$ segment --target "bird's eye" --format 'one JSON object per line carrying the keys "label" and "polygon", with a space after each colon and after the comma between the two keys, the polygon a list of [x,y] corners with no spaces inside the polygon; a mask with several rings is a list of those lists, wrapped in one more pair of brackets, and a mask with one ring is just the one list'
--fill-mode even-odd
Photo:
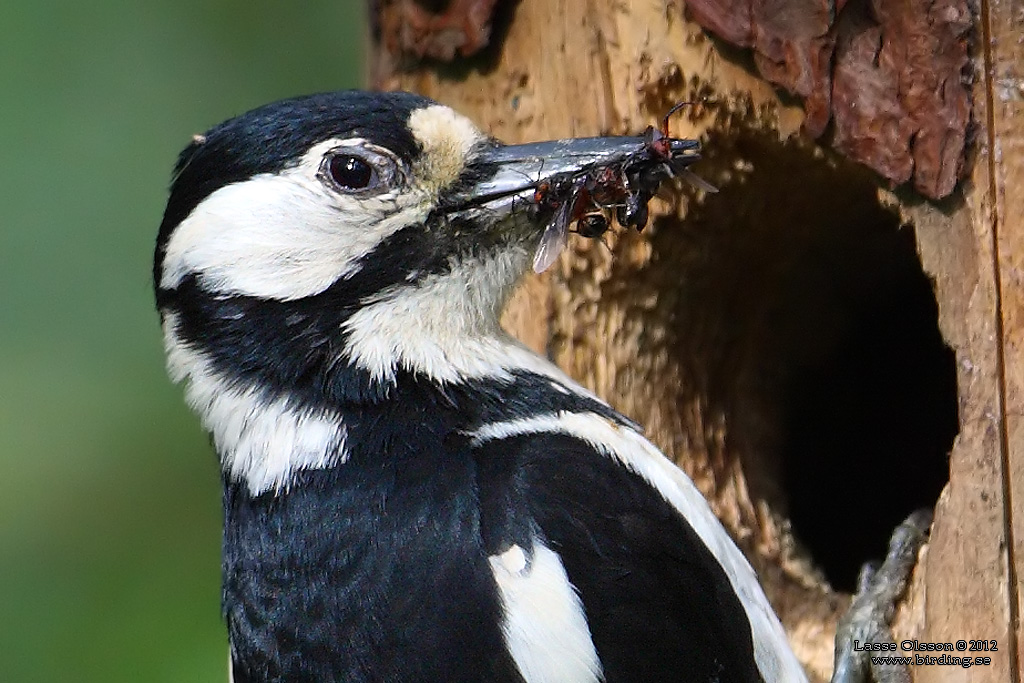
{"label": "bird's eye", "polygon": [[330,157],[327,164],[327,171],[334,184],[340,189],[350,191],[356,191],[368,189],[376,185],[378,181],[377,174],[373,167],[365,160],[358,156],[347,154],[337,154]]}
{"label": "bird's eye", "polygon": [[407,171],[399,159],[392,152],[362,140],[347,142],[327,151],[322,158],[316,176],[327,188],[337,193],[355,195],[369,195],[390,192],[404,183],[407,177]]}

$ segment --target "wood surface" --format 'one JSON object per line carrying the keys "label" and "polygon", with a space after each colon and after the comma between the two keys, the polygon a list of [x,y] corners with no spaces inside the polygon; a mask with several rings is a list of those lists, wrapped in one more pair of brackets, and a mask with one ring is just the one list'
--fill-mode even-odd
{"label": "wood surface", "polygon": [[[500,6],[484,53],[448,62],[410,60],[375,43],[369,77],[374,88],[418,91],[459,109],[496,137],[508,142],[640,132],[679,100],[699,102],[670,123],[674,136],[715,138],[714,151],[697,170],[723,190],[715,200],[689,188],[652,203],[653,226],[642,233],[615,233],[606,244],[577,238],[549,274],[528,279],[504,318],[506,327],[646,428],[649,437],[691,475],[757,569],[801,659],[815,681],[830,676],[835,622],[849,598],[831,589],[788,531],[785,499],[773,455],[779,437],[773,383],[762,370],[782,351],[762,344],[779,322],[758,314],[788,296],[781,278],[793,246],[813,243],[814,216],[888,211],[913,228],[923,269],[934,279],[941,332],[956,353],[960,431],[950,456],[950,479],[938,503],[930,543],[923,551],[906,601],[897,615],[896,636],[935,642],[994,638],[1001,648],[990,667],[914,667],[916,681],[1020,681],[1020,611],[1024,526],[1024,46],[1024,5],[1019,1],[980,5],[974,98],[975,131],[968,178],[949,199],[933,204],[908,190],[892,194],[871,174],[802,135],[803,110],[759,77],[748,56],[706,35],[673,1],[525,0]],[[790,319],[787,339],[799,339],[802,327]],[[737,290],[737,277],[751,286]]]}

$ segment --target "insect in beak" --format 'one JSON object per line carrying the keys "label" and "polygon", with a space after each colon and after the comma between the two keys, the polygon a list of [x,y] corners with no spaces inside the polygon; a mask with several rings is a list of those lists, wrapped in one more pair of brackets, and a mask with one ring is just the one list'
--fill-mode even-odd
{"label": "insect in beak", "polygon": [[687,168],[700,158],[700,141],[670,137],[668,130],[668,118],[686,102],[669,111],[659,128],[649,127],[642,135],[581,138],[494,147],[484,151],[475,163],[485,167],[493,164],[494,173],[465,191],[462,198],[456,197],[460,211],[475,210],[510,211],[523,206],[544,222],[545,227],[534,256],[533,267],[538,274],[549,267],[565,247],[570,226],[575,223],[577,232],[585,237],[598,238],[608,230],[610,215],[622,226],[643,230],[648,220],[648,203],[663,182],[673,177],[682,177],[706,192],[718,191]]}

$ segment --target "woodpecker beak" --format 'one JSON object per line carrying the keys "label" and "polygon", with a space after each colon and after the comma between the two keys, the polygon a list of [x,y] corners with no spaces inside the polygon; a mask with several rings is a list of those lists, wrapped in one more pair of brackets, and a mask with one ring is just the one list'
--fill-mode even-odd
{"label": "woodpecker beak", "polygon": [[650,126],[642,136],[582,138],[507,146],[496,145],[478,152],[463,176],[463,181],[442,200],[440,210],[449,220],[466,221],[481,226],[502,226],[530,239],[539,234],[533,261],[534,272],[540,273],[552,265],[566,245],[570,225],[587,220],[589,238],[599,236],[608,228],[608,218],[613,210],[617,224],[642,230],[648,219],[647,204],[665,179],[681,175],[708,191],[716,191],[686,168],[699,158],[699,141],[673,138]]}
{"label": "woodpecker beak", "polygon": [[[460,188],[448,197],[449,214],[476,213],[481,210],[496,214],[506,214],[518,209],[536,204],[536,194],[539,189],[608,168],[626,170],[644,168],[644,184],[656,188],[662,179],[673,175],[672,169],[679,170],[699,159],[700,145],[699,141],[662,137],[649,131],[646,135],[576,138],[516,145],[499,145],[485,150],[473,161],[473,166],[488,171],[481,174],[482,180]],[[650,170],[656,167],[666,172],[653,179]],[[653,145],[660,139],[663,151],[655,153]]]}

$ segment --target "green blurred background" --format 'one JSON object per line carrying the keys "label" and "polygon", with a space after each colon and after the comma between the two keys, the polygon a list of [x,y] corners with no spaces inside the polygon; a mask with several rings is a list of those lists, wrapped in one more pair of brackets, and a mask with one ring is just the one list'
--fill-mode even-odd
{"label": "green blurred background", "polygon": [[153,0],[147,2],[0,2],[0,420],[0,682],[226,682],[226,641],[219,614],[219,487],[216,463],[207,441],[182,402],[180,389],[167,382],[150,281],[151,255],[173,160],[192,134],[254,106],[293,94],[358,86],[362,78],[364,9],[360,0],[309,0],[297,4],[262,0]]}

